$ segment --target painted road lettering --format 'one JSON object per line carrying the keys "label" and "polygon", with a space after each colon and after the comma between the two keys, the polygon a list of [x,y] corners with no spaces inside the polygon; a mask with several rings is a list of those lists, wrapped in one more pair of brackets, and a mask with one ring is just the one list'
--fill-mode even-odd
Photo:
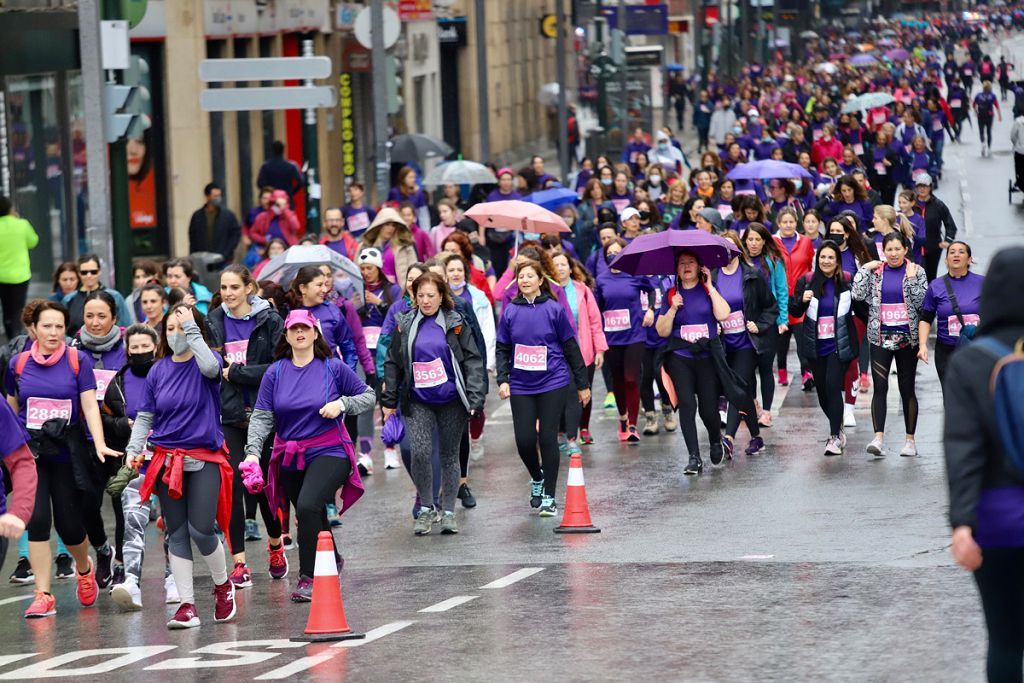
{"label": "painted road lettering", "polygon": [[[154,645],[129,647],[81,650],[59,655],[5,674],[0,674],[0,680],[14,680],[32,678],[50,678],[74,676],[94,676],[107,673],[177,648],[173,645]],[[101,660],[89,666],[62,668],[71,663],[94,658],[101,658]]]}
{"label": "painted road lettering", "polygon": [[190,651],[194,655],[218,655],[226,657],[233,657],[233,659],[205,659],[201,657],[188,657],[168,659],[147,667],[147,671],[248,666],[262,663],[283,654],[278,652],[255,652],[243,650],[240,648],[263,649],[291,649],[304,647],[305,643],[294,643],[286,639],[275,639],[271,640],[257,640],[217,643]]}

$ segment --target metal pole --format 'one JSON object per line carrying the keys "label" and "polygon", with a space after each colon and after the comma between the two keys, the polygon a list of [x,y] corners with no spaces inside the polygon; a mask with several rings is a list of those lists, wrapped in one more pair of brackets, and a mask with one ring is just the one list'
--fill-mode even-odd
{"label": "metal pole", "polygon": [[741,63],[749,63],[752,59],[752,48],[750,39],[751,27],[750,23],[751,5],[751,0],[741,0],[741,42]]}
{"label": "metal pole", "polygon": [[383,32],[383,8],[384,0],[372,0],[371,11],[371,36],[373,77],[374,125],[377,202],[381,203],[387,200],[389,188],[390,164],[390,145],[388,137],[387,86],[386,82],[387,74]]}
{"label": "metal pole", "polygon": [[490,141],[490,133],[489,90],[486,49],[487,37],[485,14],[485,0],[475,0],[475,36],[477,52],[477,104],[479,116],[480,154],[480,163],[486,163],[491,160]]}
{"label": "metal pole", "polygon": [[[606,88],[607,78],[602,67],[601,74],[597,77],[597,112],[599,125],[605,133],[609,129],[608,114],[607,92]],[[606,55],[608,51],[605,42],[604,30],[605,22],[601,13],[603,0],[596,0],[596,11],[594,23],[596,42],[601,45],[601,55]]]}
{"label": "metal pole", "polygon": [[[100,14],[97,0],[78,0],[78,10],[83,106],[86,149],[103,150],[106,144],[104,129],[104,118],[102,98],[104,79],[100,61],[99,28]],[[100,254],[109,265],[113,263],[113,242],[110,231],[109,171],[106,153],[87,154],[87,177],[88,209],[86,213],[86,230],[85,239],[90,251]],[[73,260],[74,254],[64,254],[66,260]]]}
{"label": "metal pole", "polygon": [[556,21],[557,25],[556,48],[556,67],[559,90],[558,94],[559,156],[561,174],[560,177],[563,183],[567,183],[571,165],[568,142],[568,117],[566,95],[566,84],[565,23],[564,0],[556,0]]}
{"label": "metal pole", "polygon": [[[307,184],[306,188],[306,232],[315,234],[320,232],[320,185],[318,175],[318,165],[317,112],[312,108],[307,108],[304,113],[303,140],[303,148],[307,166],[306,173]],[[303,57],[314,57],[314,41],[310,39],[304,39],[302,45]],[[313,87],[316,83],[311,79],[305,79],[304,86]]]}
{"label": "metal pole", "polygon": [[723,0],[724,18],[722,25],[723,29],[720,34],[725,39],[725,65],[723,72],[727,77],[731,77],[733,72],[732,29],[732,5],[730,0]]}
{"label": "metal pole", "polygon": [[622,49],[622,61],[619,74],[620,80],[620,104],[621,108],[620,115],[621,143],[624,149],[627,142],[629,131],[629,102],[627,89],[628,85],[628,75],[626,51],[627,41],[625,6],[625,0],[619,0],[617,12],[617,22],[621,37]]}
{"label": "metal pole", "polygon": [[[128,177],[126,147],[127,140],[123,138],[109,145],[110,173],[111,234],[113,246],[113,271],[115,288],[120,291],[129,293],[132,289],[132,274],[131,270],[132,244],[128,190]],[[105,0],[103,17],[108,20],[121,19],[121,3],[117,0]],[[108,82],[112,82],[116,79],[111,71]]]}

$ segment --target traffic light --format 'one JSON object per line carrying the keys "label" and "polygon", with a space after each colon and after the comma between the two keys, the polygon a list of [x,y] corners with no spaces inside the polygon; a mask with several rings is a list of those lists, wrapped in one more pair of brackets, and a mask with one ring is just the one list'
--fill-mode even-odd
{"label": "traffic light", "polygon": [[128,69],[123,72],[124,84],[109,82],[105,83],[104,101],[106,137],[108,143],[113,143],[124,137],[136,139],[141,138],[143,134],[151,125],[151,106],[149,88],[149,65],[144,59],[133,55]]}
{"label": "traffic light", "polygon": [[403,99],[401,93],[403,84],[402,71],[402,66],[398,59],[392,55],[385,56],[386,74],[385,82],[386,92],[387,110],[388,114],[395,114],[400,111],[403,105]]}

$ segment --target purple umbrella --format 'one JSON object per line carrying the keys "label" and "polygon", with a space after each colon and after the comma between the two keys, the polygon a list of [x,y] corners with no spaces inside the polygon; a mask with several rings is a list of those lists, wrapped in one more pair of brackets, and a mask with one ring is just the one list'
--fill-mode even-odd
{"label": "purple umbrella", "polygon": [[642,235],[633,240],[612,262],[609,267],[635,275],[676,275],[676,260],[680,252],[690,252],[697,256],[703,266],[710,268],[718,268],[726,265],[740,252],[732,242],[722,237],[699,230],[669,230],[664,232]]}
{"label": "purple umbrella", "polygon": [[381,429],[380,438],[386,447],[392,447],[401,442],[405,435],[405,425],[400,413],[397,412],[384,422]]}
{"label": "purple umbrella", "polygon": [[900,48],[896,48],[890,50],[885,53],[886,57],[893,61],[904,61],[910,58],[910,54],[907,50]]}
{"label": "purple umbrella", "polygon": [[813,177],[807,170],[797,164],[773,160],[760,160],[741,164],[728,173],[726,177],[732,180],[766,180],[776,178],[809,178]]}
{"label": "purple umbrella", "polygon": [[849,61],[849,63],[854,66],[870,66],[877,63],[877,59],[871,54],[862,54],[864,53],[853,56]]}

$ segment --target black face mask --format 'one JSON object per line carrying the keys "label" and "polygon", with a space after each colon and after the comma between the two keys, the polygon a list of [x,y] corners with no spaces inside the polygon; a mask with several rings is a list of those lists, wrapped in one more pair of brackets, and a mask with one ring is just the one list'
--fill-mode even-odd
{"label": "black face mask", "polygon": [[155,352],[152,351],[143,353],[128,355],[128,365],[133,374],[139,377],[146,377],[155,360]]}
{"label": "black face mask", "polygon": [[647,221],[649,220],[651,216],[650,212],[646,211],[642,211],[638,213],[641,220],[642,221]]}

